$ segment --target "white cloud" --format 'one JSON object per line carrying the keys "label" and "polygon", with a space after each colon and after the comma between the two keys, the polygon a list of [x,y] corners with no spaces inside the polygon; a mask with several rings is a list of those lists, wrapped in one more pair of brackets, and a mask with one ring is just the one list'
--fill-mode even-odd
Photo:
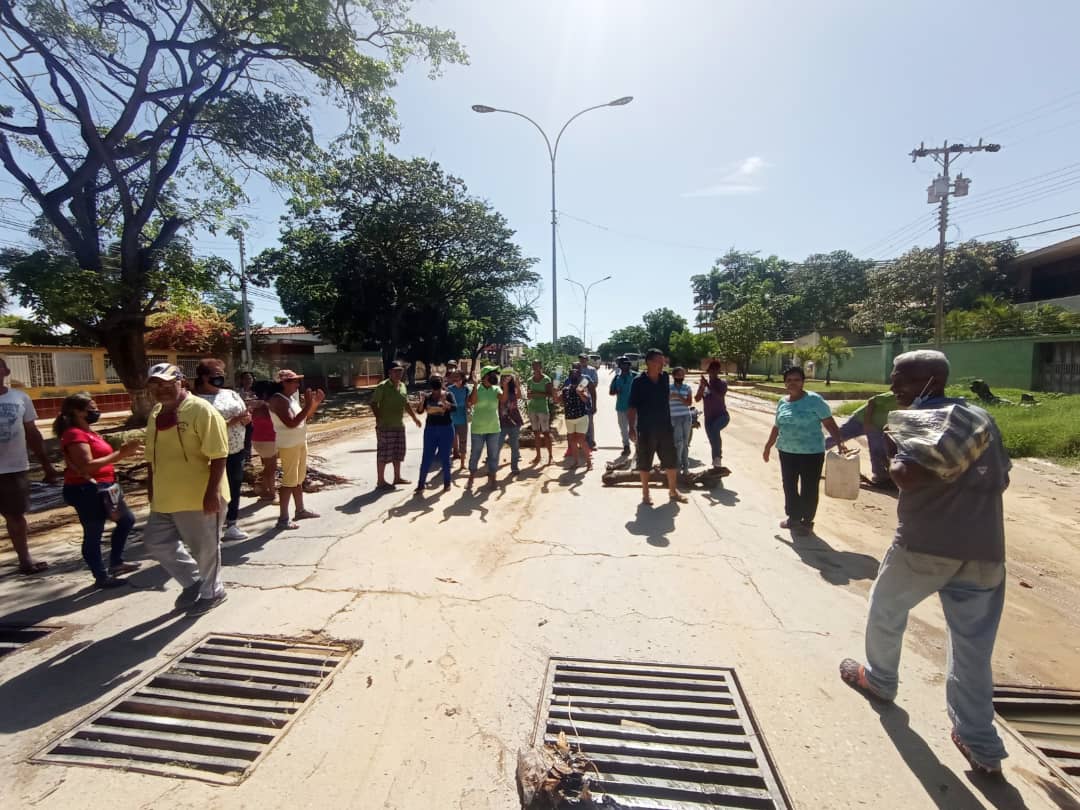
{"label": "white cloud", "polygon": [[761,190],[762,186],[753,179],[771,165],[759,156],[749,156],[726,167],[723,177],[715,184],[696,190],[683,193],[682,197],[704,197],[738,195],[755,193]]}

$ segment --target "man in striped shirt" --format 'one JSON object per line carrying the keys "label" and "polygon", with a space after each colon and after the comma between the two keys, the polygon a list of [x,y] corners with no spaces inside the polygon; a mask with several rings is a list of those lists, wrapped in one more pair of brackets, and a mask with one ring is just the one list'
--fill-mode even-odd
{"label": "man in striped shirt", "polygon": [[688,453],[692,426],[692,415],[691,411],[692,397],[691,387],[685,383],[686,368],[680,366],[673,369],[669,399],[670,417],[672,423],[678,471],[684,476],[689,474],[689,457]]}

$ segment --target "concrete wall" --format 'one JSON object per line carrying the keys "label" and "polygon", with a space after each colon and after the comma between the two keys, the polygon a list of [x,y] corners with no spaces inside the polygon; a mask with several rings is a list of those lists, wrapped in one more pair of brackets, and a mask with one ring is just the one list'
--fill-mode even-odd
{"label": "concrete wall", "polygon": [[861,382],[882,383],[887,381],[888,376],[885,371],[884,350],[881,344],[876,345],[852,347],[853,356],[844,360],[838,368],[834,362],[832,378],[848,381]]}
{"label": "concrete wall", "polygon": [[[1011,338],[955,342],[946,344],[944,350],[950,361],[952,379],[969,378],[983,378],[992,386],[1031,389],[1036,385],[1036,359],[1035,344],[1047,339],[1046,338]],[[915,344],[910,348],[935,348],[933,344]]]}

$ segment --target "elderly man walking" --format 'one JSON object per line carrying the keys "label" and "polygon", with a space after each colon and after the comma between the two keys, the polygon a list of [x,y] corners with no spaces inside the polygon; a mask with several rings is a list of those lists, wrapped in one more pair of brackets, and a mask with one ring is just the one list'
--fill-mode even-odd
{"label": "elderly man walking", "polygon": [[909,612],[927,597],[939,594],[948,629],[946,698],[952,740],[976,772],[999,774],[1006,751],[994,726],[992,654],[1005,599],[1003,492],[1008,487],[1010,465],[997,427],[987,411],[944,395],[950,364],[941,352],[924,350],[905,353],[895,358],[891,387],[900,406],[912,410],[891,413],[887,431],[894,453],[889,472],[899,489],[898,524],[893,544],[883,558],[870,598],[865,642],[866,664],[847,658],[839,666],[843,681],[874,699],[892,702],[897,692],[901,648]]}
{"label": "elderly man walking", "polygon": [[181,385],[183,374],[175,365],[161,363],[149,368],[147,388],[157,403],[149,415],[146,432],[145,456],[149,463],[148,488],[151,500],[150,514],[142,536],[146,551],[184,588],[174,604],[177,609],[188,608],[191,614],[205,613],[226,600],[226,593],[221,581],[220,541],[228,494],[225,475],[229,447],[225,419],[209,402],[184,390]]}
{"label": "elderly man walking", "polygon": [[[406,485],[411,483],[401,476],[401,466],[406,454],[406,437],[403,414],[408,413],[418,428],[421,423],[408,400],[407,388],[402,381],[405,369],[404,363],[395,362],[390,365],[388,377],[375,387],[371,401],[371,406],[376,418],[377,454],[377,481],[376,488],[381,490],[392,489],[397,485]],[[393,465],[394,477],[392,483],[385,480],[385,470],[388,463]]]}

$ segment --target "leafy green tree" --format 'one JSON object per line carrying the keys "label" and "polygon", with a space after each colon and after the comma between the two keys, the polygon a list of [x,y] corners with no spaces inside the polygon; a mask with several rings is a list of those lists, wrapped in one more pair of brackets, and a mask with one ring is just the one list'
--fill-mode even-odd
{"label": "leafy green tree", "polygon": [[540,278],[531,268],[536,259],[523,257],[504,218],[482,201],[468,196],[463,181],[444,173],[438,164],[422,159],[402,160],[381,152],[340,161],[320,176],[317,195],[293,198],[292,215],[281,237],[281,248],[264,251],[251,265],[254,277],[264,283],[274,283],[286,315],[343,347],[378,347],[387,363],[400,356],[428,364],[484,341],[520,334],[509,321],[520,319],[519,327],[536,317],[529,307],[513,309],[513,295],[533,289]]}
{"label": "leafy green tree", "polygon": [[668,355],[670,348],[670,339],[672,334],[686,330],[687,324],[686,319],[668,308],[660,308],[647,312],[643,317],[643,323],[647,336],[647,348],[656,348]]}
{"label": "leafy green tree", "polygon": [[642,353],[649,345],[649,334],[643,326],[631,325],[612,332],[608,340],[601,344],[597,350],[603,358],[608,359],[614,358],[629,352],[636,353]]}
{"label": "leafy green tree", "polygon": [[[886,323],[896,325],[899,331],[916,338],[927,337],[933,334],[938,257],[935,249],[915,248],[888,265],[871,270],[867,275],[868,294],[865,300],[855,305],[850,324],[853,331],[864,336],[880,336]],[[944,297],[945,310],[972,308],[981,295],[1009,289],[1005,268],[1017,253],[1015,242],[989,242],[967,241],[949,250],[946,255]]]}
{"label": "leafy green tree", "polygon": [[537,322],[537,316],[532,304],[511,302],[499,289],[474,296],[468,305],[460,305],[451,317],[451,333],[468,354],[474,366],[486,346],[503,346],[526,341],[528,337],[528,324]]}
{"label": "leafy green tree", "polygon": [[809,362],[819,363],[823,361],[823,355],[819,345],[813,346],[805,346],[797,348],[794,353],[797,361],[801,367],[805,368]]}
{"label": "leafy green tree", "polygon": [[703,359],[716,357],[719,351],[716,336],[710,332],[698,334],[687,331],[672,333],[670,340],[669,358],[672,366],[683,366],[689,369],[698,369]]}
{"label": "leafy green tree", "polygon": [[971,310],[951,310],[945,314],[945,335],[947,340],[966,340],[1031,335],[1080,333],[1080,314],[1072,313],[1053,305],[1042,305],[1021,309],[1015,305],[996,296],[984,295],[979,298]]}
{"label": "leafy green tree", "polygon": [[769,312],[760,303],[750,302],[732,311],[721,314],[717,319],[715,332],[720,356],[725,359],[736,363],[739,379],[745,379],[751,361],[760,344],[769,337],[775,328],[775,323]]}
{"label": "leafy green tree", "polygon": [[16,332],[12,339],[13,344],[20,345],[77,345],[76,336],[69,332],[63,333],[43,323],[20,316],[10,314],[0,315],[0,328],[16,329]]}
{"label": "leafy green tree", "polygon": [[[318,155],[308,110],[310,96],[320,94],[342,109],[349,124],[342,138],[357,145],[370,133],[392,138],[396,135],[390,90],[409,59],[425,59],[435,74],[444,62],[466,61],[452,34],[411,21],[408,0],[267,0],[259,3],[203,2],[199,0],[75,0],[69,3],[0,1],[0,50],[8,92],[0,111],[0,164],[64,242],[68,257],[38,263],[46,274],[29,283],[51,321],[67,323],[78,333],[96,332],[132,396],[136,412],[146,411],[144,326],[165,255],[181,230],[191,222],[217,222],[225,209],[245,200],[242,183],[246,171],[260,171],[275,180],[301,179],[311,158]],[[94,298],[92,306],[71,307],[69,294],[53,308],[56,287],[74,281]]]}
{"label": "leafy green tree", "polygon": [[840,250],[825,254],[812,254],[801,263],[791,266],[785,280],[786,290],[793,298],[790,315],[791,328],[798,336],[817,330],[846,328],[855,311],[854,306],[868,298],[867,272],[873,267],[873,262],[858,259],[848,252]]}
{"label": "leafy green tree", "polygon": [[834,337],[821,337],[818,347],[821,356],[826,363],[826,386],[831,385],[831,372],[834,360],[838,367],[842,365],[843,361],[853,356],[853,350],[849,347],[845,338],[841,336]]}
{"label": "leafy green tree", "polygon": [[763,341],[757,348],[754,354],[754,359],[764,359],[766,362],[766,380],[770,382],[772,372],[775,370],[776,360],[783,351],[784,345],[778,341]]}
{"label": "leafy green tree", "polygon": [[574,357],[575,361],[586,348],[584,342],[576,336],[572,335],[566,335],[559,337],[557,345],[560,354]]}

